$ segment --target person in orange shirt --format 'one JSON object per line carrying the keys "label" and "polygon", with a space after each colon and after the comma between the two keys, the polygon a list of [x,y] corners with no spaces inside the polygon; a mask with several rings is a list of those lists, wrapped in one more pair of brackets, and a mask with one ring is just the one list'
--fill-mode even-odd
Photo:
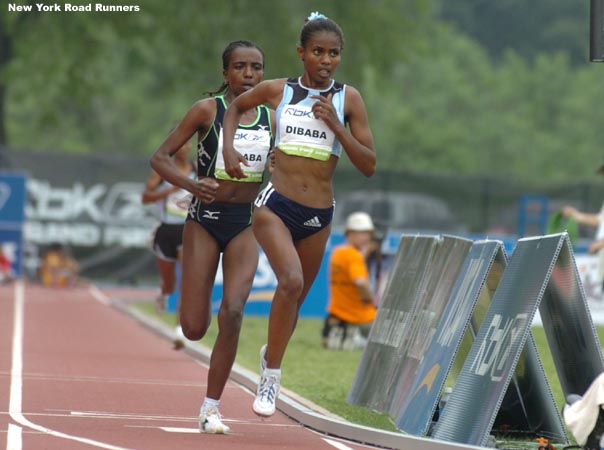
{"label": "person in orange shirt", "polygon": [[374,227],[373,221],[367,213],[361,212],[355,212],[347,217],[345,234],[346,238],[345,243],[335,248],[332,253],[330,260],[330,298],[328,306],[328,315],[325,321],[322,334],[322,342],[324,347],[332,349],[349,349],[362,348],[366,342],[366,338],[376,314],[375,296],[370,283],[368,270],[365,257],[372,251]]}
{"label": "person in orange shirt", "polygon": [[72,287],[78,282],[79,266],[75,259],[72,257],[68,247],[59,243],[54,243],[45,251],[39,270],[39,277],[45,287]]}

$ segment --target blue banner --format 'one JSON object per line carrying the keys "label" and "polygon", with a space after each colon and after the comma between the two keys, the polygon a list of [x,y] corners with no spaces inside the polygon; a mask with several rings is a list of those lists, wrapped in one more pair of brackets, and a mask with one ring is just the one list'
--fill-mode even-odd
{"label": "blue banner", "polygon": [[[259,261],[251,292],[243,312],[247,315],[269,315],[272,299],[277,285],[277,281],[264,252],[260,249]],[[300,311],[300,315],[304,317],[324,317],[326,313],[326,308],[328,296],[328,264],[330,252],[326,250],[320,270],[314,282]],[[217,313],[220,307],[223,289],[222,268],[221,263],[218,268],[211,298],[213,313]],[[173,312],[177,311],[178,298],[180,294],[178,290],[169,297],[166,307],[168,311]]]}
{"label": "blue banner", "polygon": [[[310,318],[324,318],[327,313],[327,306],[329,298],[329,261],[333,247],[342,244],[345,240],[344,232],[336,230],[330,236],[319,272],[300,310],[300,316]],[[277,281],[264,252],[260,249],[258,266],[250,295],[244,311],[245,315],[269,315],[273,294],[277,286]],[[396,251],[400,238],[399,234],[388,234],[385,239],[382,246],[382,251],[384,258],[381,276],[381,280],[386,281],[392,256]],[[211,299],[213,313],[218,312],[222,296],[222,268],[221,263],[218,268]],[[168,299],[167,310],[173,312],[177,310],[179,292],[177,291]],[[375,288],[378,292],[381,288],[376,284]]]}
{"label": "blue banner", "polygon": [[[0,267],[3,271],[1,279],[6,277],[19,276],[22,274],[23,251],[23,226],[25,214],[24,213],[26,197],[26,177],[24,173],[0,171]],[[10,264],[10,269],[5,268]]]}

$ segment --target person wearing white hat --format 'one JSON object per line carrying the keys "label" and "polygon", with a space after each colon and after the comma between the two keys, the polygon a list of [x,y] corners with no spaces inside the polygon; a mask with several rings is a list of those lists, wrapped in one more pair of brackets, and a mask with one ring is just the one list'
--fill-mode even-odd
{"label": "person wearing white hat", "polygon": [[373,233],[375,229],[371,218],[366,212],[354,212],[347,217],[345,230],[346,242],[332,250],[330,261],[330,296],[327,315],[322,334],[324,347],[332,349],[354,349],[363,347],[370,327],[376,315],[375,297],[370,283],[366,257],[371,250]]}

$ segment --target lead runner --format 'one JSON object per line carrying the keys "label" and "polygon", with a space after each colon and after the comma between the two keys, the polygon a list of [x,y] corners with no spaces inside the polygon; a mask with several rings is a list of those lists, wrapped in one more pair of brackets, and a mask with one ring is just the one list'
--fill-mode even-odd
{"label": "lead runner", "polygon": [[227,109],[224,122],[224,146],[223,150],[226,172],[232,177],[244,180],[247,160],[232,147],[238,120],[245,111],[262,104],[268,104],[277,111],[277,126],[275,164],[271,181],[256,199],[252,226],[254,234],[265,252],[278,281],[270,312],[267,345],[261,348],[261,377],[253,407],[254,412],[261,416],[270,416],[275,412],[281,377],[281,365],[289,341],[295,329],[299,310],[319,270],[330,233],[334,206],[332,177],[343,148],[353,164],[364,176],[371,176],[375,170],[376,158],[373,141],[363,100],[359,92],[353,87],[335,81],[332,76],[340,62],[344,43],[343,32],[336,22],[318,13],[311,13],[301,30],[297,53],[304,66],[303,75],[294,78],[267,80],[235,99]]}

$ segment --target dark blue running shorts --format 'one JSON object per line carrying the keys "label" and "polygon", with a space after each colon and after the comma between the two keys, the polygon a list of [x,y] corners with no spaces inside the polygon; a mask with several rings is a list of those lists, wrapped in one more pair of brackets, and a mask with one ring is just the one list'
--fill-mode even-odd
{"label": "dark blue running shorts", "polygon": [[303,205],[289,199],[276,191],[270,182],[267,186],[260,192],[254,203],[256,207],[266,206],[280,218],[289,230],[294,241],[303,239],[321,230],[329,225],[333,219],[334,206],[327,208],[314,208]]}

